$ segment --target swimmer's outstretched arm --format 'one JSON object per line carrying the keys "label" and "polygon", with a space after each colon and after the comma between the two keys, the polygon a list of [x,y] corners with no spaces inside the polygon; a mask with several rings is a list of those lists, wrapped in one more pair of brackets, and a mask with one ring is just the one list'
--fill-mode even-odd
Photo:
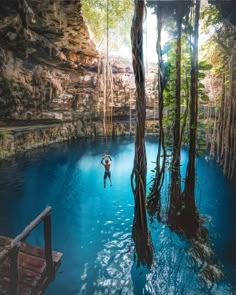
{"label": "swimmer's outstretched arm", "polygon": [[104,155],[101,160],[101,164],[105,165],[104,164],[103,161],[105,157],[106,159],[106,155]]}

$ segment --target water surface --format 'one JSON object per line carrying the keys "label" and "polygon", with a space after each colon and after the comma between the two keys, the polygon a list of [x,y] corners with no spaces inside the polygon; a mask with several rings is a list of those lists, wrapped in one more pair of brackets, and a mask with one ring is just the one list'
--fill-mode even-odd
{"label": "water surface", "polygon": [[[9,161],[0,163],[0,198],[1,202],[0,215],[0,234],[13,237],[17,235],[28,223],[48,205],[53,207],[52,220],[53,249],[64,253],[63,260],[55,281],[49,285],[46,295],[102,294],[232,294],[236,291],[236,255],[234,251],[236,247],[236,218],[234,212],[236,206],[229,183],[223,176],[220,168],[211,160],[199,158],[197,162],[198,180],[198,197],[197,201],[200,212],[208,220],[205,224],[209,231],[209,237],[213,244],[213,249],[216,255],[216,264],[225,272],[225,278],[216,284],[208,285],[200,278],[200,268],[189,254],[189,243],[182,238],[171,232],[165,224],[155,222],[151,225],[151,229],[155,253],[154,263],[150,271],[142,267],[137,268],[134,259],[134,247],[131,237],[134,201],[130,186],[130,176],[133,164],[134,150],[133,139],[123,138],[108,142],[108,149],[112,156],[113,160],[111,168],[113,184],[111,188],[107,182],[107,188],[103,189],[103,166],[99,163],[106,148],[103,141],[82,140],[69,144],[58,144],[26,153]],[[151,138],[147,140],[148,170],[148,181],[151,177],[151,170],[154,166],[153,162],[156,157],[157,148],[156,139]],[[41,226],[28,237],[27,241],[33,244],[43,246],[43,230]],[[182,175],[186,169],[187,151],[183,149],[181,155],[183,162]]]}

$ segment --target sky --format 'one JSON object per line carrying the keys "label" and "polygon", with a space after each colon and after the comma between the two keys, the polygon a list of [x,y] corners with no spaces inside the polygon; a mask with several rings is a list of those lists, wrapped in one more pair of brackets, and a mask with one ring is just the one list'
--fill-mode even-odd
{"label": "sky", "polygon": [[[157,24],[156,15],[152,13],[154,12],[152,8],[147,8],[147,16],[144,22],[143,27],[144,34],[143,39],[144,62],[145,64],[148,62],[157,62],[156,46],[157,30]],[[121,56],[126,58],[131,59],[131,53],[129,47],[125,45],[121,45],[118,51],[110,52],[111,55]],[[162,33],[162,46],[167,42],[170,37],[168,35],[164,30]],[[199,46],[200,46],[207,40],[208,36],[205,34],[200,34],[199,39]]]}
{"label": "sky", "polygon": [[[156,47],[156,16],[152,14],[152,9],[148,8],[147,11],[147,16],[144,23],[143,27],[144,31],[143,42],[144,58],[145,64],[148,60],[148,62],[157,62],[157,57],[155,49]],[[131,54],[130,50],[128,46],[123,45],[115,52],[111,52],[111,54],[117,55],[131,59]],[[168,37],[163,34],[163,40],[167,41]]]}

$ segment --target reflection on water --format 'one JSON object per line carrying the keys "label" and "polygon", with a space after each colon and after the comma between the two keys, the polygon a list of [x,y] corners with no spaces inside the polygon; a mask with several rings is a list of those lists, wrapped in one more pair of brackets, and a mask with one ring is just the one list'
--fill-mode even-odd
{"label": "reflection on water", "polygon": [[[53,207],[52,220],[53,248],[64,253],[64,257],[56,279],[49,287],[46,294],[51,295],[102,294],[233,294],[233,287],[236,291],[235,280],[236,261],[232,246],[236,244],[235,237],[235,230],[236,218],[232,209],[232,193],[227,182],[223,177],[220,169],[211,161],[207,162],[203,159],[199,159],[197,164],[198,174],[198,198],[197,202],[201,214],[205,216],[210,239],[214,242],[213,250],[225,274],[225,278],[216,284],[208,284],[199,276],[204,268],[203,263],[198,263],[199,246],[192,247],[187,241],[170,231],[166,225],[156,222],[151,224],[152,239],[155,250],[154,257],[154,263],[150,271],[142,267],[136,268],[134,261],[134,247],[131,237],[134,201],[130,186],[130,178],[133,162],[134,145],[132,139],[120,139],[109,142],[109,152],[112,156],[113,160],[111,168],[113,181],[113,187],[103,188],[103,166],[99,163],[105,149],[103,141],[96,141],[82,140],[77,143],[54,145],[43,150],[33,151],[8,162],[0,163],[0,195],[1,199],[0,218],[0,234],[14,236],[20,232],[47,204]],[[147,144],[148,172],[153,168],[156,155],[156,139],[149,139]],[[43,246],[42,228],[38,228],[28,239],[29,242]],[[182,150],[182,159],[186,159],[186,151]],[[181,168],[185,172],[186,161]],[[150,172],[147,179],[151,178]],[[225,251],[225,246],[229,251]]]}

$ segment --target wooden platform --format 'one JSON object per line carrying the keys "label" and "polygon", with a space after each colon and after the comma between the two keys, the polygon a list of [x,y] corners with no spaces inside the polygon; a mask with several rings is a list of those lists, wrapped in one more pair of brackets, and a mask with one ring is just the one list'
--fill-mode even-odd
{"label": "wooden platform", "polygon": [[[43,294],[48,285],[52,279],[48,275],[46,270],[45,249],[40,247],[30,245],[23,242],[21,245],[18,257],[18,295],[25,295],[32,294],[36,295]],[[10,269],[9,256],[0,265],[0,295],[14,295],[7,293],[10,283]],[[52,251],[52,255],[55,272],[58,270],[63,254],[59,252]],[[10,247],[12,239],[6,237],[0,236],[0,254],[4,249],[8,249]]]}

